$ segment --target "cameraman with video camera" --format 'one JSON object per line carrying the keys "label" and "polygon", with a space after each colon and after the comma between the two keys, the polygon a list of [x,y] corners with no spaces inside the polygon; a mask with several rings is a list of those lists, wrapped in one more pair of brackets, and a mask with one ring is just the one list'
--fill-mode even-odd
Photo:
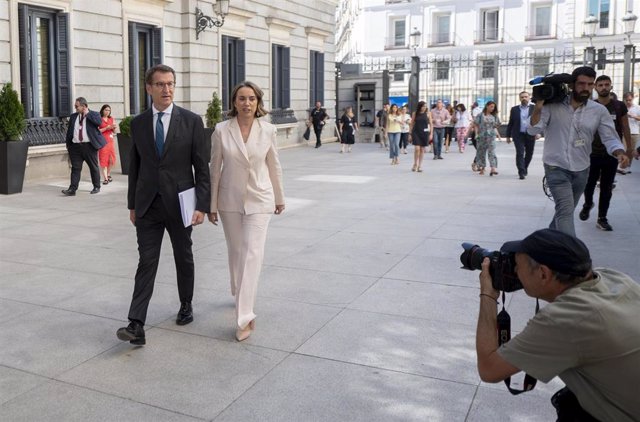
{"label": "cameraman with video camera", "polygon": [[591,100],[596,73],[591,67],[582,66],[575,69],[570,76],[570,94],[547,105],[543,99],[535,98],[535,106],[530,118],[530,124],[527,131],[531,136],[544,133],[545,139],[542,158],[548,187],[555,202],[555,214],[549,227],[575,236],[575,230],[573,214],[587,182],[594,135],[598,133],[609,155],[616,157],[621,167],[626,169],[629,160],[625,154],[625,149],[616,132],[612,118],[605,107]]}
{"label": "cameraman with video camera", "polygon": [[[494,286],[493,274],[497,277],[494,261],[487,254],[471,257],[474,269],[483,255],[480,278],[480,308],[476,338],[477,360],[479,375],[483,381],[494,383],[504,380],[521,371],[545,383],[557,376],[567,385],[550,399],[558,414],[558,421],[613,421],[620,422],[640,420],[640,402],[636,386],[640,374],[640,286],[625,274],[606,268],[593,269],[588,248],[579,239],[557,230],[541,229],[521,240],[505,243],[499,252],[489,253],[504,255],[515,261],[515,272],[527,295],[549,302],[527,324],[523,331],[498,347],[498,326],[496,308],[500,293]],[[482,254],[488,252],[475,246],[470,254]]]}

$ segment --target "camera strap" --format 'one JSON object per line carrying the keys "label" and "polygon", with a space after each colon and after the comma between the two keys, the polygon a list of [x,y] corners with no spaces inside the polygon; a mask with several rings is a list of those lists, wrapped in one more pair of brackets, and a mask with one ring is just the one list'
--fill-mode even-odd
{"label": "camera strap", "polygon": [[[511,318],[505,308],[505,292],[502,290],[502,309],[497,316],[498,341],[500,346],[508,342],[511,338]],[[521,389],[511,388],[511,377],[506,378],[504,381],[511,394],[516,395],[532,390],[535,386],[537,381],[534,377],[526,373],[524,377],[523,388]],[[539,310],[539,302],[536,298],[536,315]]]}

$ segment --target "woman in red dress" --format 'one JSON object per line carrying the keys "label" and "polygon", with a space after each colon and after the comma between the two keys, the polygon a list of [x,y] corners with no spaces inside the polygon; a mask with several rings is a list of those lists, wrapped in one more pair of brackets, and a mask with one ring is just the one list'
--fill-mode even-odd
{"label": "woman in red dress", "polygon": [[105,185],[112,181],[111,172],[112,167],[115,165],[116,161],[114,141],[114,131],[116,127],[113,117],[111,117],[111,108],[108,104],[104,104],[100,110],[101,122],[99,129],[106,141],[106,145],[98,151],[99,155],[99,161],[102,171],[104,179],[102,183]]}

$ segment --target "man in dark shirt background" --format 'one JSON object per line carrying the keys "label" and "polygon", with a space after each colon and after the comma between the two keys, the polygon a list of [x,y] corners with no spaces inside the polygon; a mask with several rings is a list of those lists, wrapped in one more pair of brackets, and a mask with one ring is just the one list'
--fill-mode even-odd
{"label": "man in dark shirt background", "polygon": [[311,124],[313,125],[314,132],[316,136],[316,144],[315,148],[319,148],[321,145],[321,133],[326,121],[329,117],[322,105],[320,101],[316,101],[315,108],[311,110],[310,115]]}
{"label": "man in dark shirt background", "polygon": [[[600,181],[600,192],[599,197],[597,227],[605,232],[613,230],[607,219],[607,213],[612,195],[614,179],[618,165],[618,160],[608,154],[597,133],[592,145],[592,152],[590,156],[590,171],[584,193],[585,202],[579,216],[580,220],[584,221],[588,220],[590,211],[594,207],[593,196],[597,182]],[[611,115],[614,121],[616,131],[629,152],[631,147],[631,139],[626,106],[623,102],[612,98],[612,91],[611,79],[606,75],[600,75],[595,82],[595,89],[598,94],[597,102],[605,106]]]}

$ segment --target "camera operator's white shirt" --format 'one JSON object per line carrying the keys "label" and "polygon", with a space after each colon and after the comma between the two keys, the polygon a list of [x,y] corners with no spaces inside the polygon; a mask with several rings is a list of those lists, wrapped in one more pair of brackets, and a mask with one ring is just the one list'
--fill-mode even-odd
{"label": "camera operator's white shirt", "polygon": [[587,169],[590,165],[590,155],[592,151],[592,144],[595,134],[599,133],[601,140],[610,155],[617,149],[625,150],[616,132],[613,120],[605,107],[589,99],[586,103],[574,110],[571,104],[571,97],[567,96],[563,102],[546,104],[542,108],[540,121],[534,126],[530,125],[527,131],[530,135],[536,135],[544,132],[545,139],[542,159],[544,164],[576,172]]}

